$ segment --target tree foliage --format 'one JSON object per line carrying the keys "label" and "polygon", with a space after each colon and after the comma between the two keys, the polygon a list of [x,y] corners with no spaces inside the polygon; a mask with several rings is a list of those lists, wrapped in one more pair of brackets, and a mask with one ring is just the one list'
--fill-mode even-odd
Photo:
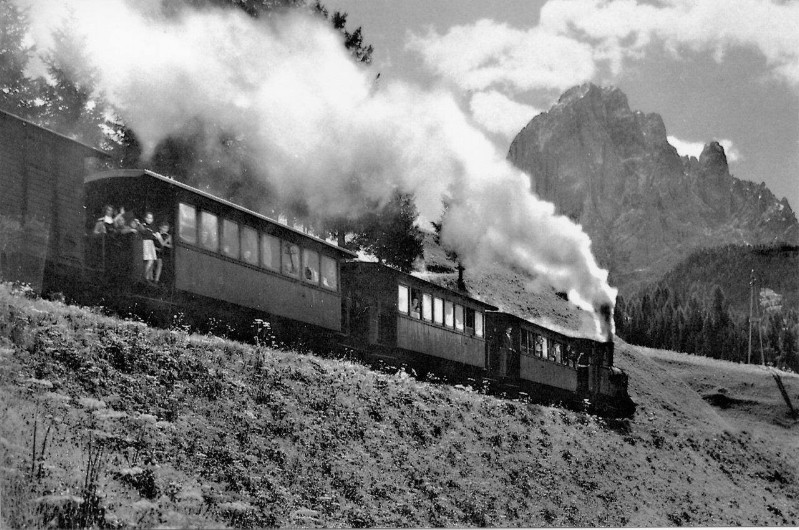
{"label": "tree foliage", "polygon": [[423,255],[423,236],[420,229],[415,224],[418,214],[412,195],[397,192],[392,199],[382,208],[366,215],[357,222],[357,232],[351,244],[355,247],[360,248],[376,256],[380,261],[406,272],[412,270],[414,261]]}
{"label": "tree foliage", "polygon": [[32,45],[26,44],[25,39],[29,26],[27,12],[20,9],[12,0],[0,0],[0,108],[9,112],[24,117],[30,116],[35,96],[34,82],[27,76],[26,69],[30,60],[33,56],[34,50]]}
{"label": "tree foliage", "polygon": [[[721,287],[717,285],[713,286],[709,296],[704,296],[701,289],[697,284],[684,295],[662,282],[627,299],[620,297],[617,301],[615,317],[616,329],[620,337],[633,344],[684,352],[737,362],[747,362],[749,353],[749,323],[748,314],[741,314],[732,309]],[[755,311],[752,329],[752,363],[760,363],[760,335],[763,339],[763,356],[766,363],[799,371],[799,311],[788,308]],[[758,313],[763,317],[757,321]]]}

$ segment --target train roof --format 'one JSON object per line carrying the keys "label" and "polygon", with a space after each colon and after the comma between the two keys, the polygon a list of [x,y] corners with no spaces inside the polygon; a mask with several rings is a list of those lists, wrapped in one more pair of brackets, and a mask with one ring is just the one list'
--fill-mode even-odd
{"label": "train roof", "polygon": [[595,330],[592,334],[584,330],[578,330],[570,329],[555,325],[542,319],[537,319],[525,318],[515,314],[502,311],[490,311],[486,315],[495,315],[504,318],[508,318],[516,321],[522,324],[526,324],[548,330],[553,333],[574,339],[580,339],[591,340],[597,342],[606,342]]}
{"label": "train roof", "polygon": [[378,272],[403,278],[409,284],[426,286],[435,291],[451,293],[456,296],[473,302],[484,310],[489,311],[497,310],[497,307],[462,292],[448,288],[380,263],[360,260],[350,260],[343,263],[342,266],[357,267],[368,269],[376,269]]}
{"label": "train roof", "polygon": [[106,158],[111,156],[106,152],[65,135],[43,126],[37,124],[28,119],[23,118],[10,112],[0,109],[0,114],[12,118],[21,122],[26,125],[29,125],[77,145],[94,154],[106,157]]}
{"label": "train roof", "polygon": [[345,258],[352,258],[358,256],[355,253],[318,237],[309,234],[261,214],[209,193],[180,182],[172,178],[144,169],[119,169],[103,171],[89,175],[84,178],[84,184],[107,179],[122,178],[134,178],[147,176],[167,184],[207,198],[226,206],[278,226],[282,229],[295,233],[301,236],[315,241],[339,252]]}

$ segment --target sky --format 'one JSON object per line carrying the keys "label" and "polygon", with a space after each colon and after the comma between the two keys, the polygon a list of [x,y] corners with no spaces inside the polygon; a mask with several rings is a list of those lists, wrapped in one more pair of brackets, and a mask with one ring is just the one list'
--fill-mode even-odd
{"label": "sky", "polygon": [[348,28],[362,27],[365,41],[374,46],[373,69],[384,79],[401,79],[429,88],[446,88],[503,153],[514,137],[537,113],[548,110],[567,88],[586,82],[619,87],[627,96],[631,109],[662,115],[671,141],[681,154],[698,156],[704,144],[715,139],[725,146],[731,173],[738,178],[766,184],[778,198],[787,197],[794,211],[799,205],[799,3],[762,0],[725,0],[637,2],[633,0],[510,0],[496,1],[474,0],[325,0],[326,8],[349,13]]}

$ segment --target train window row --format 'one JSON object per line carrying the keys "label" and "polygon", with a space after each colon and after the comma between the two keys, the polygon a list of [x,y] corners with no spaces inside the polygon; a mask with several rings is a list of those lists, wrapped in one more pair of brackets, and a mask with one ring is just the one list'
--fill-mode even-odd
{"label": "train window row", "polygon": [[562,364],[570,364],[576,359],[572,359],[570,348],[567,350],[561,343],[547,338],[532,331],[521,329],[521,354],[536,357]]}
{"label": "train window row", "polygon": [[398,285],[398,309],[400,313],[445,327],[479,337],[484,337],[484,326],[483,313],[442,298],[421,291],[404,285]]}
{"label": "train window row", "polygon": [[178,236],[181,241],[215,252],[219,252],[228,257],[242,261],[251,265],[260,267],[334,291],[338,289],[337,263],[335,259],[318,253],[314,250],[302,247],[269,234],[259,232],[253,228],[225,218],[221,218],[221,231],[219,216],[204,210],[199,211],[192,205],[179,203]]}

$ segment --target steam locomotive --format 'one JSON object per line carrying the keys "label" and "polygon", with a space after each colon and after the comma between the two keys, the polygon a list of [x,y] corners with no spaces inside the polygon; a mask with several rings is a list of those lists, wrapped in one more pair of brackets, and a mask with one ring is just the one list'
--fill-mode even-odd
{"label": "steam locomotive", "polygon": [[[0,200],[0,217],[20,221],[18,244],[5,245],[0,270],[6,278],[30,281],[39,292],[61,292],[78,301],[138,310],[164,322],[178,315],[196,322],[210,317],[237,327],[268,320],[273,332],[287,336],[303,336],[358,352],[365,359],[407,363],[417,370],[448,374],[455,379],[479,379],[541,399],[591,403],[627,415],[635,409],[627,393],[628,376],[613,365],[613,342],[555,331],[503,311],[488,303],[381,264],[361,261],[350,251],[195,188],[148,170],[100,170],[105,153],[6,113],[0,112],[0,189],[7,190]],[[147,242],[140,230],[111,234],[91,229],[108,205],[124,207],[129,219],[151,211],[157,222],[170,224],[173,246],[162,249],[159,282],[145,281],[145,262],[142,258]]]}

